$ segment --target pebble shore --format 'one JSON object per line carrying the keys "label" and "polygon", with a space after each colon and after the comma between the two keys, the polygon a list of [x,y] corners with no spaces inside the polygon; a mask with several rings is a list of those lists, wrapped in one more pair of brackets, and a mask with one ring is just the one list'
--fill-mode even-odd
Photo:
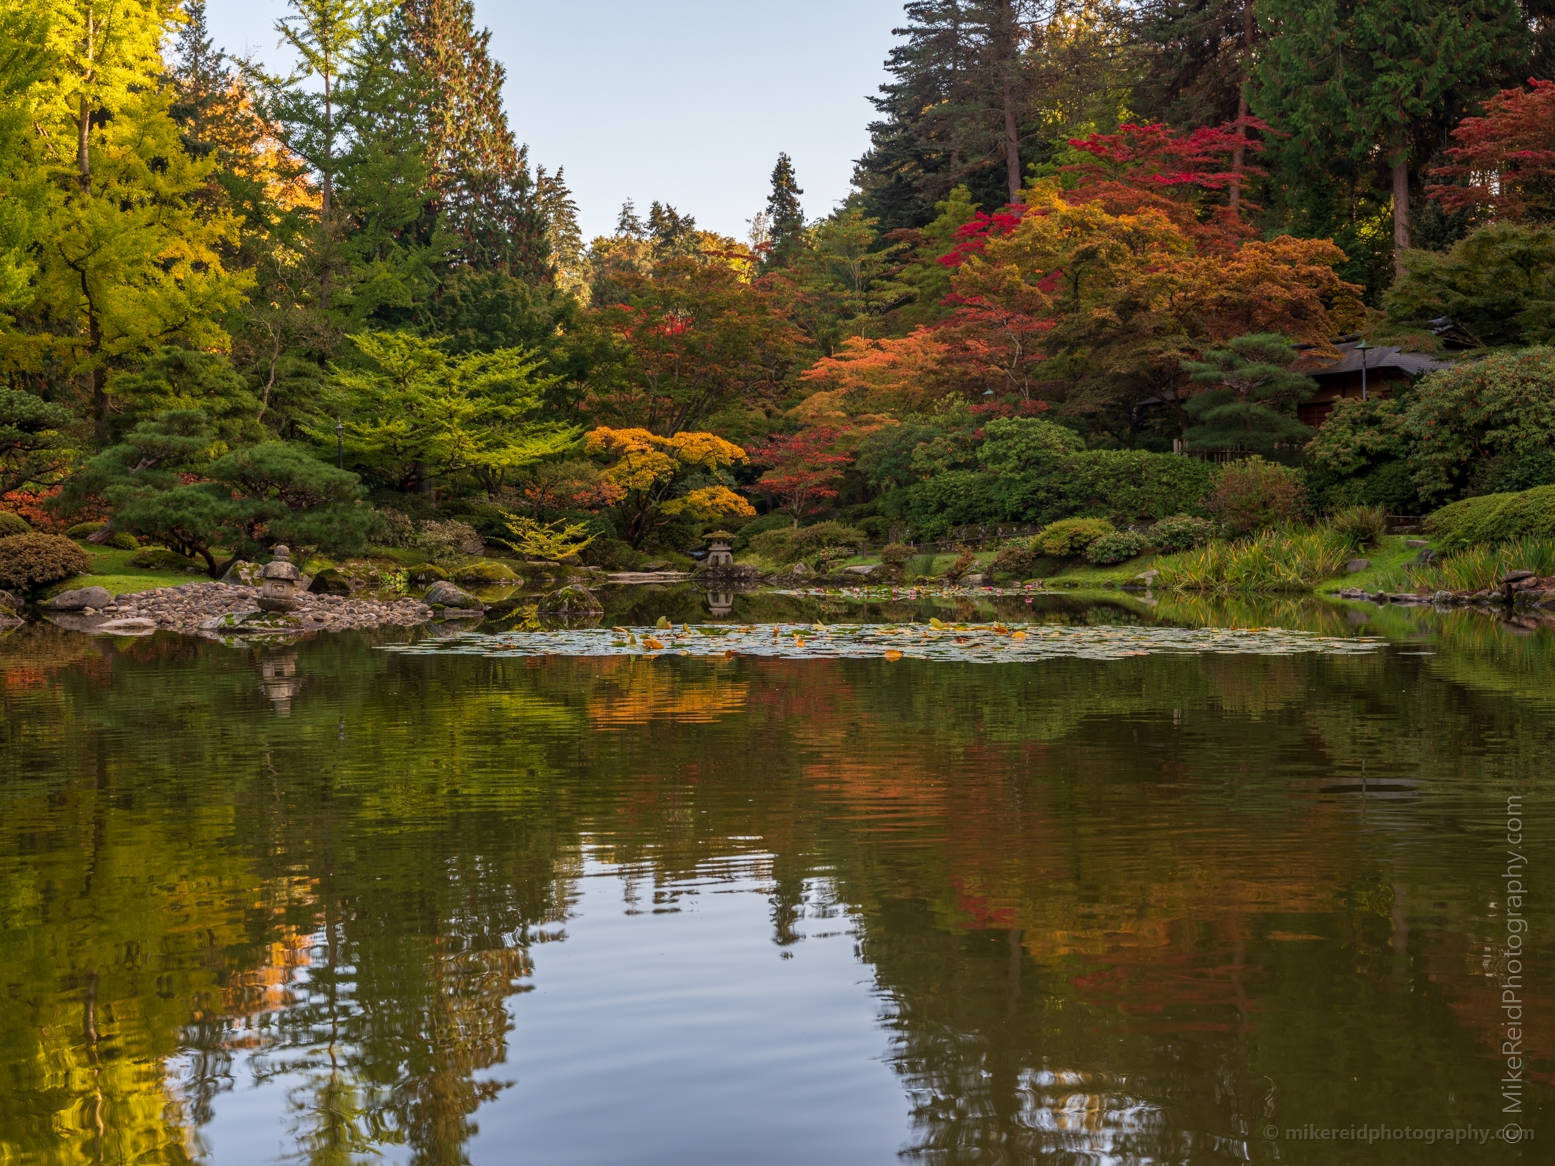
{"label": "pebble shore", "polygon": [[[196,582],[117,596],[100,610],[89,609],[73,614],[102,616],[111,621],[135,619],[152,621],[160,629],[191,633],[200,632],[204,623],[224,616],[258,611],[258,591],[251,587],[215,582]],[[289,614],[300,622],[301,630],[323,630],[330,631],[388,626],[412,626],[431,621],[434,609],[414,598],[388,601],[303,593],[296,596],[296,609]]]}

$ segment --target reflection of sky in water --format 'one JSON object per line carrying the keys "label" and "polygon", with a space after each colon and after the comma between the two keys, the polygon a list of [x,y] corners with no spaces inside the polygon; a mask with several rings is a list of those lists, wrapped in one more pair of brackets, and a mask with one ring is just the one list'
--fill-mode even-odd
{"label": "reflection of sky in water", "polygon": [[[617,863],[601,848],[585,862],[566,921],[530,932],[528,955],[534,974],[507,1001],[506,1061],[475,1075],[499,1087],[472,1117],[479,1131],[466,1145],[470,1162],[568,1163],[893,1163],[907,1127],[906,1100],[886,1064],[882,1014],[890,1011],[854,950],[855,926],[822,879],[805,880],[792,944],[775,944],[772,859],[764,853],[709,861],[684,878],[656,881],[647,862]],[[315,1106],[329,1075],[328,1027],[316,1028],[310,1048],[283,1047],[272,1014],[259,1017],[231,1043],[263,1042],[260,1048],[237,1050],[229,1090],[216,1098],[212,1120],[199,1130],[198,1143],[208,1161],[224,1166],[297,1157],[297,1143],[319,1124]],[[291,973],[291,996],[319,1004],[317,982],[309,980],[330,958],[320,933],[305,966]],[[374,1162],[407,1163],[414,1155],[387,1130]],[[354,1011],[349,976],[336,1002],[342,1018]],[[173,1079],[187,1079],[192,1060],[184,1056],[172,1064]],[[337,1061],[349,1063],[355,1050],[336,1046]]]}

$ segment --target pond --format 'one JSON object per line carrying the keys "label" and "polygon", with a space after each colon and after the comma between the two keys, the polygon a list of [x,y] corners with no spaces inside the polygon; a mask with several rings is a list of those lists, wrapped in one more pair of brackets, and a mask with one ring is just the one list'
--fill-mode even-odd
{"label": "pond", "polygon": [[850,1163],[1548,1162],[1555,1063],[1555,829],[1548,809],[1555,743],[1555,632],[1475,614],[1290,603],[1272,607],[1010,596],[995,601],[743,595],[715,622],[688,589],[616,596],[600,629],[383,631],[242,648],[166,634],[114,641],[31,624],[0,640],[5,700],[0,795],[0,1162]]}

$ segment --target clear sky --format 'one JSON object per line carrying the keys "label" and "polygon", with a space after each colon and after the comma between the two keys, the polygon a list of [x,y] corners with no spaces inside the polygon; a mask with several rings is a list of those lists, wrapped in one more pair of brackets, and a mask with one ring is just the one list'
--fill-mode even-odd
{"label": "clear sky", "polygon": [[[807,216],[822,216],[848,193],[853,161],[867,147],[866,125],[874,113],[866,99],[885,78],[882,65],[893,42],[890,30],[902,21],[902,0],[591,0],[475,0],[477,22],[492,29],[492,53],[507,67],[506,108],[517,139],[529,143],[531,160],[553,170],[562,165],[577,202],[585,239],[612,230],[623,199],[633,198],[641,211],[656,198],[694,215],[699,225],[744,239],[747,220],[764,207],[772,166],[780,150],[793,156]],[[287,11],[284,0],[208,0],[208,19],[218,45],[236,56],[249,49],[273,68],[285,63],[272,24]]]}

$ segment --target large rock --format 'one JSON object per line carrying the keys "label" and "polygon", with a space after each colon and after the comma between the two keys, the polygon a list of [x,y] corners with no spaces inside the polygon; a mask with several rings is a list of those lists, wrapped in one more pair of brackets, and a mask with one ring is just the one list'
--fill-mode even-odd
{"label": "large rock", "polygon": [[468,585],[486,585],[521,584],[522,580],[505,564],[492,560],[478,560],[457,566],[450,572],[450,576],[454,581]]}
{"label": "large rock", "polygon": [[542,612],[571,615],[590,614],[599,614],[603,612],[603,606],[593,594],[582,586],[566,586],[541,598],[537,606],[538,611]]}
{"label": "large rock", "polygon": [[89,608],[100,609],[112,602],[112,594],[106,589],[98,585],[61,592],[48,603],[49,609],[55,611],[79,611]]}
{"label": "large rock", "polygon": [[1371,565],[1369,560],[1362,558],[1356,558],[1346,562],[1345,569],[1348,573],[1352,574],[1359,573],[1368,569]]}
{"label": "large rock", "polygon": [[863,576],[869,576],[874,574],[882,569],[881,564],[862,564],[850,566],[843,568],[843,573],[847,574]]}
{"label": "large rock", "polygon": [[1522,569],[1508,571],[1500,580],[1502,585],[1506,585],[1520,583],[1525,580],[1537,577],[1536,573],[1530,570]]}
{"label": "large rock", "polygon": [[352,579],[334,567],[325,567],[314,576],[308,589],[311,593],[341,596],[348,596],[353,592]]}
{"label": "large rock", "polygon": [[483,609],[483,604],[479,599],[451,583],[446,581],[437,581],[427,592],[423,600],[428,606],[465,610]]}

